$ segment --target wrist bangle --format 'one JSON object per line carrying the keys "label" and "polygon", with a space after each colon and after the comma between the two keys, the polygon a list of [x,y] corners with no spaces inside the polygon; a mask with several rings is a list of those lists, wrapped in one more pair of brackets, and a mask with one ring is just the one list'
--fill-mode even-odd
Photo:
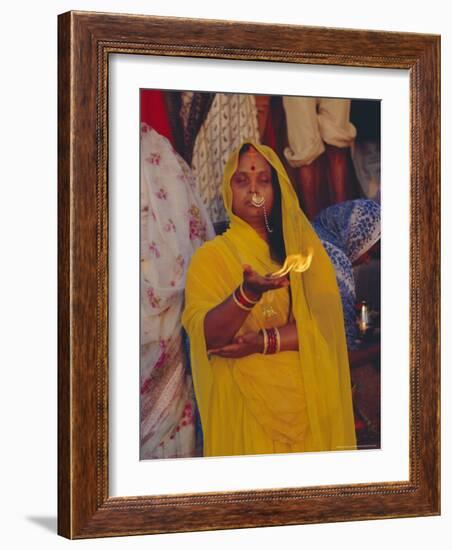
{"label": "wrist bangle", "polygon": [[269,343],[267,353],[270,354],[274,354],[276,351],[276,334],[273,328],[268,329],[268,330]]}
{"label": "wrist bangle", "polygon": [[266,329],[263,329],[258,332],[262,333],[263,337],[264,344],[262,354],[266,354],[267,353],[268,343],[268,337]]}
{"label": "wrist bangle", "polygon": [[280,333],[277,327],[274,327],[274,328],[276,335],[276,353],[278,353],[280,352],[281,342],[281,338]]}
{"label": "wrist bangle", "polygon": [[237,306],[241,308],[243,310],[248,311],[248,312],[252,310],[254,306],[254,304],[250,304],[244,301],[240,295],[239,293],[238,295],[237,289],[232,293],[232,297]]}
{"label": "wrist bangle", "polygon": [[242,288],[241,284],[239,287],[234,290],[233,295],[234,300],[238,306],[245,310],[249,311],[259,302],[249,300],[245,295],[242,289]]}
{"label": "wrist bangle", "polygon": [[243,288],[243,282],[240,284],[239,291],[244,300],[252,304],[256,304],[260,301],[260,297],[258,300],[252,300],[246,296],[246,295]]}
{"label": "wrist bangle", "polygon": [[[262,329],[264,336],[264,354],[274,354],[280,352],[280,345],[281,343],[279,330],[275,327],[267,329]],[[266,339],[266,346],[265,343],[265,337]]]}

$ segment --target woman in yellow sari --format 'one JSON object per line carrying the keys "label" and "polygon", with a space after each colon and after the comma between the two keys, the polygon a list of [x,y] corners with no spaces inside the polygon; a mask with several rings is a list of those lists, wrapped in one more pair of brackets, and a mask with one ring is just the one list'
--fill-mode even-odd
{"label": "woman in yellow sari", "polygon": [[[355,449],[356,445],[349,369],[341,302],[333,267],[320,241],[299,206],[297,197],[281,161],[269,147],[248,141],[235,150],[226,164],[223,181],[223,199],[231,224],[226,232],[201,246],[192,257],[187,275],[182,323],[189,336],[193,380],[204,435],[204,456],[224,456]],[[306,255],[312,253],[311,267],[302,273],[293,271],[288,276],[276,277],[268,275],[279,270],[287,255],[298,254]]]}

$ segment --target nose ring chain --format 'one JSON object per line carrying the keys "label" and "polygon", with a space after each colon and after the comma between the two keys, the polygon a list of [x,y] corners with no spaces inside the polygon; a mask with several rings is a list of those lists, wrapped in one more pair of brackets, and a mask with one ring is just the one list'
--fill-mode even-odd
{"label": "nose ring chain", "polygon": [[252,204],[256,207],[259,208],[263,208],[264,219],[264,223],[268,233],[272,233],[274,229],[270,227],[265,206],[265,197],[261,196],[259,196],[255,193],[253,193],[251,200]]}
{"label": "nose ring chain", "polygon": [[273,228],[270,228],[268,221],[266,209],[265,204],[263,205],[264,221],[266,228],[269,233],[273,233]]}

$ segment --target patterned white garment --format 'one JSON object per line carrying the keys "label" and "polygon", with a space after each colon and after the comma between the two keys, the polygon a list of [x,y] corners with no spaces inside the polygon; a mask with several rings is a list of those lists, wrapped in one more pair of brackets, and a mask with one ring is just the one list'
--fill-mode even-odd
{"label": "patterned white garment", "polygon": [[380,203],[381,197],[381,193],[380,189],[381,183],[381,152],[379,142],[368,140],[357,140],[353,145],[351,149],[351,154],[355,172],[363,192],[366,197]]}
{"label": "patterned white garment", "polygon": [[191,169],[175,151],[169,141],[144,123],[141,133],[141,295],[140,389],[141,439],[140,455],[141,459],[195,456],[196,443],[195,436],[195,402],[192,382],[186,363],[180,319],[183,306],[186,271],[190,259],[194,251],[207,240],[215,236],[213,227],[199,197]]}
{"label": "patterned white garment", "polygon": [[335,204],[321,211],[312,223],[315,230],[332,261],[334,267],[342,301],[346,335],[349,349],[357,349],[358,330],[356,323],[356,292],[353,263],[373,246],[381,238],[381,212],[380,205],[375,201],[364,199],[358,199]]}
{"label": "patterned white garment", "polygon": [[192,161],[192,168],[196,177],[199,193],[213,223],[227,221],[227,216],[223,204],[221,193],[221,183],[225,164],[231,153],[244,139],[260,142],[258,126],[257,110],[254,95],[217,93],[207,116],[196,138]]}

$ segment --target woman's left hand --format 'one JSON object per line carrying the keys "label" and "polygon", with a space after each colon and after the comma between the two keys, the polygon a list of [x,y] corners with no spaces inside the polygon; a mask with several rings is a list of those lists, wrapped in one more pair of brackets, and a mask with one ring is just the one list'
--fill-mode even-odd
{"label": "woman's left hand", "polygon": [[222,347],[208,350],[208,354],[217,355],[226,358],[241,358],[253,354],[262,352],[263,348],[263,337],[261,333],[249,332],[248,333],[235,337],[231,343]]}

